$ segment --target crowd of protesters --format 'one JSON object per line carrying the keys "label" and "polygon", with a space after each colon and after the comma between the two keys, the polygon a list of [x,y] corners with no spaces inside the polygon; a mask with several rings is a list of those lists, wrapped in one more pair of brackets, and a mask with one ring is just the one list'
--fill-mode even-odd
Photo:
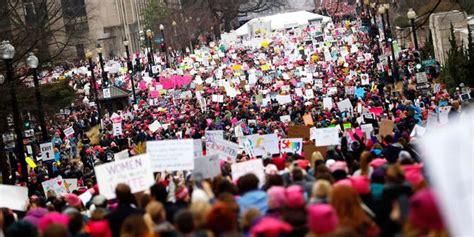
{"label": "crowd of protesters", "polygon": [[[108,79],[91,86],[87,70],[69,70],[62,73],[81,97],[82,103],[69,107],[64,120],[49,123],[51,140],[58,158],[49,163],[38,161],[38,166],[29,173],[28,191],[30,199],[26,212],[3,209],[0,213],[0,236],[42,236],[46,237],[87,236],[123,237],[170,236],[449,236],[428,182],[423,173],[422,159],[416,146],[419,138],[411,133],[416,125],[431,129],[444,125],[430,123],[430,116],[439,116],[440,111],[449,111],[449,122],[457,119],[461,113],[459,91],[451,95],[445,90],[423,92],[416,89],[416,62],[412,48],[399,51],[400,78],[394,80],[387,66],[378,59],[379,45],[361,25],[360,21],[328,24],[323,31],[324,41],[306,43],[312,32],[311,27],[295,30],[275,32],[259,41],[244,39],[231,43],[224,42],[202,45],[192,53],[176,56],[171,64],[164,57],[156,56],[158,74],[144,57],[138,57],[134,75],[108,72]],[[182,172],[157,174],[155,184],[143,193],[133,193],[127,184],[118,184],[115,190],[116,198],[108,201],[99,189],[95,178],[94,167],[114,160],[114,154],[126,149],[132,155],[143,153],[140,149],[147,141],[169,139],[203,139],[206,130],[225,130],[225,140],[237,142],[239,138],[234,131],[235,126],[244,121],[243,135],[276,133],[281,138],[286,137],[290,126],[305,124],[303,116],[310,114],[316,128],[341,126],[340,145],[329,147],[327,153],[313,152],[307,160],[303,154],[286,153],[272,156],[252,157],[243,150],[236,158],[236,163],[253,159],[263,159],[266,177],[264,183],[251,172],[233,181],[229,162],[221,162],[221,175],[208,180],[193,180],[191,175]],[[130,90],[132,77],[137,88],[136,102],[130,95],[130,105],[119,111],[110,111],[104,107],[102,123],[92,102],[94,88],[104,88],[108,84]],[[78,179],[78,189],[64,196],[43,192],[41,182],[58,176]],[[349,136],[343,125],[348,123],[356,130],[364,123],[373,123],[375,132],[361,137],[357,132]],[[377,136],[380,119],[393,120],[395,125],[391,135]],[[112,112],[122,118],[122,133],[115,135],[112,123]],[[336,104],[345,99],[349,99],[353,107],[351,111],[341,111]],[[85,133],[98,126],[100,132],[97,142]],[[93,193],[90,201],[84,203],[78,196],[86,191]],[[277,100],[277,95],[291,95],[291,101],[282,103]],[[75,135],[66,137],[63,130],[72,125]],[[156,120],[162,125],[155,132],[148,128]],[[325,97],[333,98],[329,109],[322,104]],[[370,112],[375,117],[368,122],[362,116]],[[283,115],[290,115],[291,121],[280,121]],[[179,78],[182,82],[168,82],[171,77]],[[400,80],[403,86],[397,90],[394,85]],[[191,97],[181,95],[190,92]]]}

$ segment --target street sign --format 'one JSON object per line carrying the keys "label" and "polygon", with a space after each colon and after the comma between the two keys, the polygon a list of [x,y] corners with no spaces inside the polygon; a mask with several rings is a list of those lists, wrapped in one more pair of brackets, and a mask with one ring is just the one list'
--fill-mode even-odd
{"label": "street sign", "polygon": [[163,43],[163,41],[162,37],[156,37],[155,39],[155,43],[158,44],[160,44],[162,41]]}
{"label": "street sign", "polygon": [[425,67],[432,66],[436,64],[436,60],[434,59],[430,59],[428,60],[424,60],[422,61],[422,65]]}

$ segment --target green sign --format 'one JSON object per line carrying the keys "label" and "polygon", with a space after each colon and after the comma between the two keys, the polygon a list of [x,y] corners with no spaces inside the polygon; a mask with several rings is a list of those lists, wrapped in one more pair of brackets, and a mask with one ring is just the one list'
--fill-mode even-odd
{"label": "green sign", "polygon": [[424,60],[422,61],[422,65],[426,67],[428,66],[432,66],[436,64],[436,63],[435,59],[431,59],[427,60]]}

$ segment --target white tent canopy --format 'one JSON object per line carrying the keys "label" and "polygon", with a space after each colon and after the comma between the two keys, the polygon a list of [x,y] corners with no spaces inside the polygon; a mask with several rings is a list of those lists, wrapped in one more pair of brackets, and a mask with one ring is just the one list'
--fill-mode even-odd
{"label": "white tent canopy", "polygon": [[246,23],[236,30],[238,36],[249,35],[249,26],[257,22],[270,22],[271,26],[271,30],[277,30],[286,28],[288,26],[294,26],[299,27],[309,25],[308,20],[321,19],[323,23],[331,21],[331,18],[329,17],[304,11],[299,11],[295,12],[292,12],[279,14],[257,18],[255,18]]}

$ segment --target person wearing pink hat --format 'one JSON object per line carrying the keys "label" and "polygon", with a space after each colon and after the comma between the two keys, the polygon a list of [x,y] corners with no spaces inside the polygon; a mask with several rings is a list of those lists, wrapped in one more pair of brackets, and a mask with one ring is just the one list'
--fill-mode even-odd
{"label": "person wearing pink hat", "polygon": [[445,227],[444,222],[436,201],[435,194],[431,189],[426,188],[419,191],[413,195],[410,199],[409,209],[408,220],[405,236],[448,236]]}
{"label": "person wearing pink hat", "polygon": [[308,228],[310,232],[309,237],[316,237],[330,234],[337,230],[339,223],[338,217],[336,212],[332,206],[328,204],[313,204],[308,207],[307,210],[308,221],[307,222]]}
{"label": "person wearing pink hat", "polygon": [[268,200],[268,209],[267,216],[271,216],[276,218],[280,218],[281,213],[286,206],[287,204],[286,190],[284,187],[280,186],[274,186],[267,190]]}

